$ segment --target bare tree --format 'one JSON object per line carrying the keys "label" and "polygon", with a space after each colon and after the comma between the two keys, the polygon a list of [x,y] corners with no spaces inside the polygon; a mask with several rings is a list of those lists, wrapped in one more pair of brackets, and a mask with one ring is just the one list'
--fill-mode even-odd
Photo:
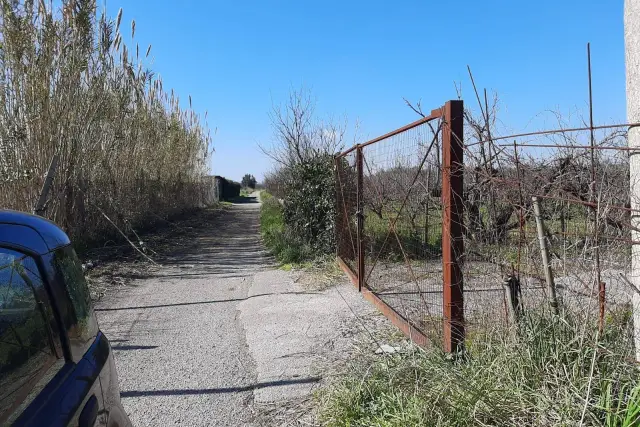
{"label": "bare tree", "polygon": [[286,104],[274,106],[270,114],[273,131],[273,143],[269,146],[260,146],[261,150],[275,162],[276,170],[265,179],[268,191],[274,191],[284,201],[283,214],[285,225],[285,235],[311,249],[316,253],[331,253],[335,248],[334,226],[337,216],[335,211],[336,185],[336,170],[333,157],[342,147],[347,125],[330,119],[326,120],[318,119],[315,115],[315,105],[308,89],[292,90]]}
{"label": "bare tree", "polygon": [[330,120],[319,120],[315,115],[315,104],[309,90],[303,88],[296,90],[292,90],[286,103],[282,105],[273,105],[270,115],[273,132],[273,142],[268,146],[260,144],[260,149],[281,167],[288,167],[304,163],[324,155],[333,155],[343,146],[346,129],[346,124]]}

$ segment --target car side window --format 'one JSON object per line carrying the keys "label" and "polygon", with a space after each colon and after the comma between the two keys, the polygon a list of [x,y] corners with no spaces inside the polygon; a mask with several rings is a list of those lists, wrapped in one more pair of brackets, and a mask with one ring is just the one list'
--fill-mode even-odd
{"label": "car side window", "polygon": [[0,248],[0,424],[11,423],[56,373],[63,363],[61,346],[55,321],[44,284],[35,261],[32,257],[9,249]]}
{"label": "car side window", "polygon": [[72,356],[75,361],[79,360],[93,342],[98,332],[98,327],[91,301],[90,295],[81,264],[75,252],[70,245],[53,251],[53,261],[59,280],[66,290],[67,297],[70,301],[71,310],[67,310],[69,314],[65,320]]}

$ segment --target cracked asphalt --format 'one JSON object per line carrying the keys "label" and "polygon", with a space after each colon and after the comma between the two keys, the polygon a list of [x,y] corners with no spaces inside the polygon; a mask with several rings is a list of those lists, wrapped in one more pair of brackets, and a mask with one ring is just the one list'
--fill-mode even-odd
{"label": "cracked asphalt", "polygon": [[268,259],[259,239],[258,226],[259,203],[238,204],[221,213],[215,224],[192,239],[175,254],[161,261],[162,266],[152,270],[147,276],[137,279],[128,289],[101,301],[96,308],[100,326],[110,339],[115,355],[123,404],[135,426],[232,426],[250,425],[252,416],[247,409],[253,399],[253,389],[266,385],[256,383],[257,373],[248,349],[243,328],[238,319],[238,304],[245,299],[254,273],[268,267]]}
{"label": "cracked asphalt", "polygon": [[285,406],[285,402],[306,398],[321,382],[328,361],[340,357],[351,344],[349,332],[354,309],[363,312],[373,311],[351,286],[346,284],[318,292],[312,292],[296,284],[292,274],[276,269],[261,243],[259,232],[259,202],[237,203],[210,218],[210,224],[201,224],[176,241],[171,255],[158,260],[160,265],[136,276],[128,287],[101,300],[96,306],[99,325],[111,342],[119,375],[122,403],[135,426],[235,426],[274,425],[272,420],[261,419],[260,405]]}

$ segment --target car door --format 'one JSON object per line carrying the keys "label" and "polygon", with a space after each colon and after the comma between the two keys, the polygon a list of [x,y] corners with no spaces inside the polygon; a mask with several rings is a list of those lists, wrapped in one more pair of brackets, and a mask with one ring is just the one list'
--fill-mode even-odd
{"label": "car door", "polygon": [[70,314],[60,309],[61,305],[56,300],[57,294],[62,294],[53,274],[52,257],[26,253],[16,249],[0,247],[0,425],[31,426],[97,426],[102,422],[103,399],[98,376],[104,363],[104,346],[109,344],[101,341],[97,335],[88,346],[82,357],[72,354],[69,334],[65,323],[70,319]]}

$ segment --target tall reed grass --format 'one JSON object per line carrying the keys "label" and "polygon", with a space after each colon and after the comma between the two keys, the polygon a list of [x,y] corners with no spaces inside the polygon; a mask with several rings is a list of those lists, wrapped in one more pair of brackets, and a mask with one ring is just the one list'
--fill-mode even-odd
{"label": "tall reed grass", "polygon": [[[51,159],[58,153],[60,162],[45,215],[60,224],[72,237],[86,241],[103,238],[105,232],[115,231],[106,216],[119,227],[140,226],[160,217],[166,217],[187,209],[199,206],[205,201],[205,176],[211,148],[211,135],[191,107],[184,109],[174,91],[165,91],[161,78],[143,65],[152,47],[126,46],[123,40],[122,9],[114,20],[104,11],[98,13],[96,0],[64,0],[58,8],[44,0],[0,0],[0,207],[29,211],[33,209]],[[131,22],[131,38],[135,41],[135,22]]]}

